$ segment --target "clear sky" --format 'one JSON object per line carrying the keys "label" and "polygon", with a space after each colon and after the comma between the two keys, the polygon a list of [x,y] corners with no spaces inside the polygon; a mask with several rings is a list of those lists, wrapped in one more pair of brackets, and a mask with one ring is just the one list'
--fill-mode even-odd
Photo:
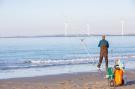
{"label": "clear sky", "polygon": [[121,20],[124,20],[124,33],[134,33],[135,35],[135,0],[0,0],[0,36],[9,36],[36,35],[43,35],[60,34],[64,34],[64,23],[67,23],[67,34],[82,34],[87,33],[87,24],[89,24],[90,32],[90,33],[99,34],[121,34]]}

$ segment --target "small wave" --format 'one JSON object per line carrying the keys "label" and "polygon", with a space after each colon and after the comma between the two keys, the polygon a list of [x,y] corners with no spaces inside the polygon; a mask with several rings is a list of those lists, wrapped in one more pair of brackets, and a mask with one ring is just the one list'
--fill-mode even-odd
{"label": "small wave", "polygon": [[[70,65],[77,64],[86,64],[91,63],[89,64],[97,63],[99,59],[99,56],[92,56],[94,57],[80,58],[73,59],[63,60],[65,59],[61,60],[29,60],[24,62],[24,63],[36,65],[44,65],[48,66],[55,65],[67,65],[72,64]],[[115,55],[117,56],[109,56],[109,61],[112,61],[114,59],[122,59],[135,58],[135,55],[125,55],[119,56]]]}
{"label": "small wave", "polygon": [[[54,66],[69,65],[85,64],[97,64],[99,59],[99,56],[93,56],[84,58],[66,59],[60,59],[62,60],[58,59],[53,60],[55,59],[35,59],[37,60],[31,59],[28,60],[17,62],[12,63],[6,62],[5,61],[3,65],[3,62],[0,62],[0,67],[1,67],[0,69],[3,70],[14,69],[29,68],[34,68],[43,67]],[[121,55],[123,56],[115,55],[109,55],[109,60],[110,62],[114,62],[114,59],[122,59],[135,58],[135,55]]]}
{"label": "small wave", "polygon": [[94,60],[87,58],[83,59],[85,58],[80,58],[78,59],[63,60],[31,60],[25,61],[25,63],[39,65],[63,65],[76,64],[80,64],[93,63],[94,61]]}
{"label": "small wave", "polygon": [[[66,60],[62,59],[64,60],[30,60],[23,62],[25,63],[39,65],[62,65],[75,64],[81,64],[94,63],[98,61],[99,57],[100,56],[94,56],[96,57],[82,58],[70,59]],[[110,61],[113,59],[126,59],[135,57],[135,56],[131,55],[132,56],[126,55],[122,55],[124,56],[113,56],[109,57]]]}

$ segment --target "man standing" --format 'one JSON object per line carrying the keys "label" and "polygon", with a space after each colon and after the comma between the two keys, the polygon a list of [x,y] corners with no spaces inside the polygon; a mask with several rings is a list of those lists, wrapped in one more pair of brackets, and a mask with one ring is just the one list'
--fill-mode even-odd
{"label": "man standing", "polygon": [[100,40],[98,47],[100,47],[100,55],[99,62],[97,66],[99,68],[100,68],[103,58],[105,58],[106,66],[106,71],[108,67],[108,52],[109,44],[107,40],[105,40],[105,35],[103,35],[102,38],[102,40]]}

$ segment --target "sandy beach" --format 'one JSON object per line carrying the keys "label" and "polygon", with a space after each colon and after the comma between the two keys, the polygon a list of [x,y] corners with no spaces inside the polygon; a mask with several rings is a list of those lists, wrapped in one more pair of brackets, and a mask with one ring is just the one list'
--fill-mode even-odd
{"label": "sandy beach", "polygon": [[42,76],[36,77],[22,78],[10,79],[0,80],[0,89],[134,89],[135,87],[135,71],[127,71],[127,75],[128,81],[127,85],[122,86],[114,88],[115,87],[110,87],[109,88],[107,79],[104,78],[104,73],[94,72],[79,73],[67,74],[56,75]]}
{"label": "sandy beach", "polygon": [[135,0],[0,0],[0,89],[135,89]]}

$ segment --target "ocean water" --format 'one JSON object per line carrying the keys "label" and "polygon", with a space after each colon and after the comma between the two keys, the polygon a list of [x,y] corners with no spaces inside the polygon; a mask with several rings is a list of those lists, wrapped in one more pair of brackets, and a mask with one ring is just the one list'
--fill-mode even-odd
{"label": "ocean water", "polygon": [[[83,72],[93,71],[97,71],[96,66],[98,62],[99,56],[99,50],[101,50],[97,47],[99,42],[101,38],[100,36],[91,36],[89,37],[52,37],[32,38],[0,38],[0,79],[14,78],[21,77],[29,77],[45,75],[49,75],[66,73]],[[110,66],[113,66],[115,59],[120,59],[126,64],[126,68],[129,69],[134,69],[135,67],[135,40],[135,36],[108,36],[107,39],[108,40],[110,44],[109,53],[109,62]],[[103,64],[102,68],[104,69],[104,61]]]}

